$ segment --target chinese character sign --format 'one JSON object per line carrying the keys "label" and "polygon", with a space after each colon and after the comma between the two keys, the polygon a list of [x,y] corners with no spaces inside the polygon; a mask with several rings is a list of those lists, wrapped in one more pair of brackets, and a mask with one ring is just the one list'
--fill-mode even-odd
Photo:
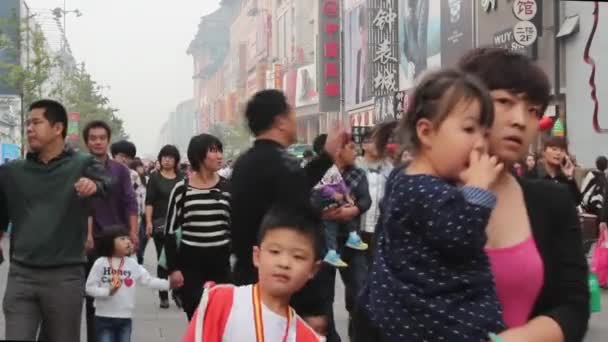
{"label": "chinese character sign", "polygon": [[515,16],[520,20],[524,21],[528,21],[532,19],[536,16],[538,9],[537,2],[534,0],[515,0],[513,3],[513,11]]}
{"label": "chinese character sign", "polygon": [[371,68],[369,76],[372,89],[372,96],[382,96],[391,95],[399,89],[399,76],[398,23],[398,4],[397,0],[369,0],[370,30],[370,60]]}
{"label": "chinese character sign", "polygon": [[523,46],[528,46],[532,45],[537,40],[538,34],[536,27],[532,22],[528,21],[519,21],[515,26],[513,30],[514,38],[516,42]]}
{"label": "chinese character sign", "polygon": [[[319,102],[320,110],[324,112],[336,112],[340,110],[340,98],[341,94],[340,83],[341,72],[340,57],[340,0],[319,0],[319,15],[318,28],[319,32],[317,60],[317,68],[308,69],[307,76],[318,74],[316,81],[312,80],[309,85],[316,83],[313,97],[312,91],[307,90],[303,93],[306,98],[300,98],[300,102],[310,102],[308,97],[314,98],[313,102]],[[306,78],[303,74],[304,70],[299,70],[300,80],[306,82]]]}

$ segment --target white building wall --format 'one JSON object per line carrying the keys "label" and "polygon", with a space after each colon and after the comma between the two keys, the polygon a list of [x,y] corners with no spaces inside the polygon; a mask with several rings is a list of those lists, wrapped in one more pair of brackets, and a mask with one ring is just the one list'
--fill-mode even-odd
{"label": "white building wall", "polygon": [[[572,36],[564,39],[564,45],[566,52],[566,73],[567,81],[566,92],[567,132],[570,143],[571,152],[576,155],[578,161],[585,167],[593,167],[597,155],[608,155],[608,134],[595,132],[592,125],[594,104],[591,98],[591,89],[588,83],[591,71],[591,67],[584,62],[583,57],[585,46],[593,24],[593,2],[584,2],[566,1],[565,16],[580,15],[580,31]],[[599,111],[599,122],[601,127],[608,129],[608,3],[600,3],[600,16],[596,34],[590,52],[596,63],[596,77],[597,95],[600,104]]]}

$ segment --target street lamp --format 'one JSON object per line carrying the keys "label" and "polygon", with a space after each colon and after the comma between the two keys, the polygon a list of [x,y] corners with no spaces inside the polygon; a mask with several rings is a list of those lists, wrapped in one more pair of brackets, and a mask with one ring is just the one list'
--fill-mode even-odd
{"label": "street lamp", "polygon": [[[52,14],[54,15],[56,19],[63,18],[63,19],[64,41],[67,40],[67,21],[66,19],[68,14],[72,13],[76,15],[76,17],[81,17],[83,14],[79,9],[69,10],[66,9],[66,0],[64,0],[63,8],[59,7],[57,7],[52,10]],[[65,43],[66,42],[62,42],[62,50],[65,49]]]}

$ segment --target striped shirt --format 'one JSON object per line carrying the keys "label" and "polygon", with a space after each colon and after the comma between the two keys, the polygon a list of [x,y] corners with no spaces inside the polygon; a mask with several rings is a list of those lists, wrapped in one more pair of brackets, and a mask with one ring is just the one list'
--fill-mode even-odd
{"label": "striped shirt", "polygon": [[[196,188],[190,185],[184,195],[185,180],[177,183],[170,195],[167,216],[166,235],[173,237],[177,229],[181,228],[182,234],[181,244],[188,247],[206,249],[204,248],[226,247],[230,246],[230,220],[231,214],[229,184],[226,179],[220,178],[219,182],[212,188],[202,189]],[[167,250],[168,264],[174,264],[169,259],[171,253]]]}

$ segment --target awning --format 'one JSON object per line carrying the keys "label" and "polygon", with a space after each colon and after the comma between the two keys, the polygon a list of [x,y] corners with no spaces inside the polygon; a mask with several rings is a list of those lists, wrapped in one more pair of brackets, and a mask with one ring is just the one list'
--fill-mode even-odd
{"label": "awning", "polygon": [[560,38],[569,36],[570,35],[579,31],[579,27],[580,17],[579,15],[574,15],[566,18],[562,24],[559,31],[556,36],[556,38]]}

